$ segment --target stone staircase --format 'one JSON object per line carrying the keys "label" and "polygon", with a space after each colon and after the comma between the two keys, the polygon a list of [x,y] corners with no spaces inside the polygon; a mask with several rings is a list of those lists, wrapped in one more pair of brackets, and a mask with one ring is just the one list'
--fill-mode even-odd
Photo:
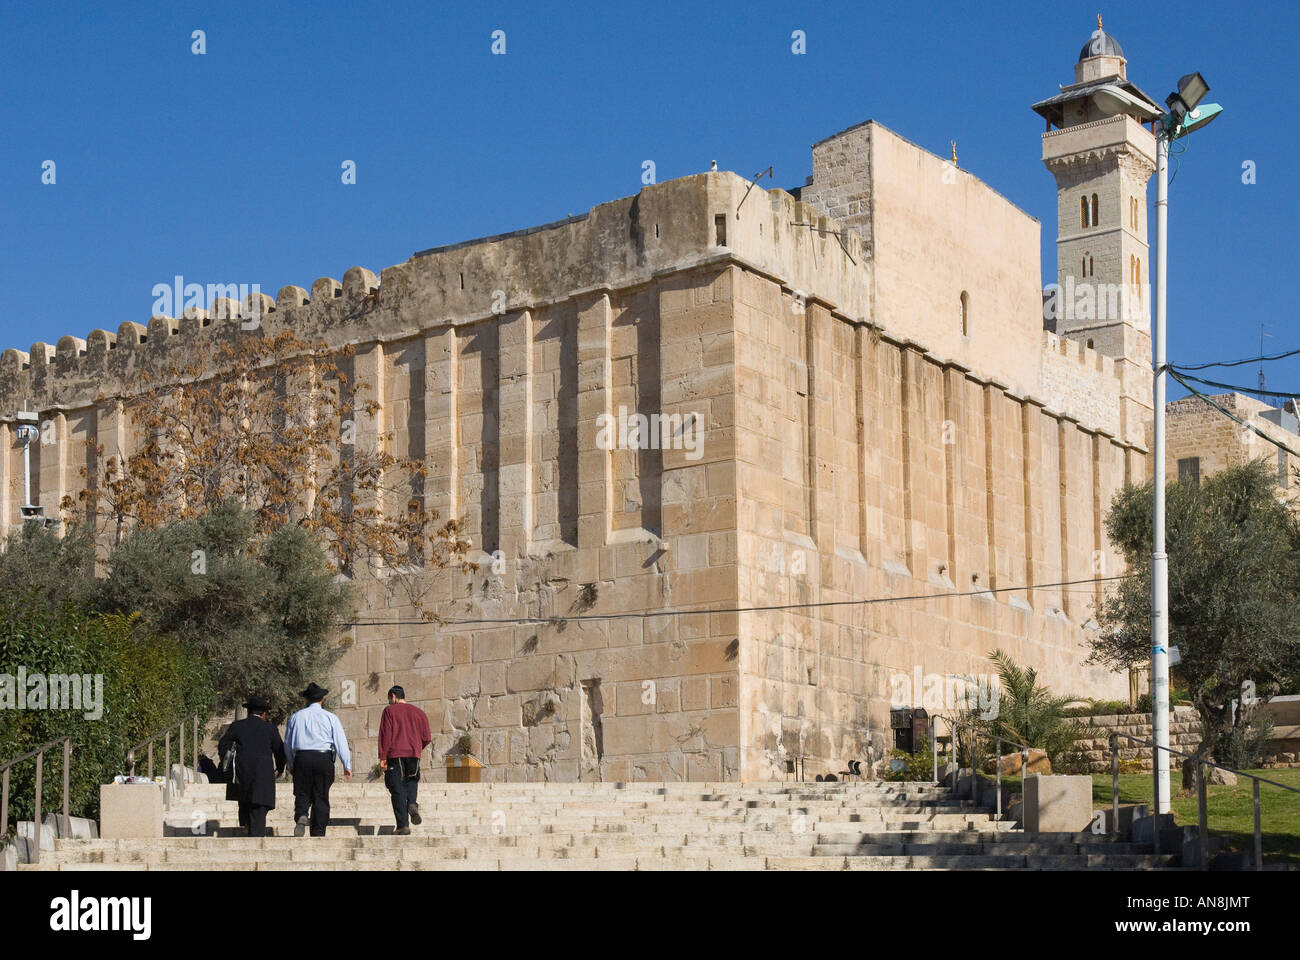
{"label": "stone staircase", "polygon": [[21,865],[19,870],[489,870],[1012,869],[1149,869],[1176,866],[1176,856],[1152,857],[1149,845],[1116,842],[1090,835],[1029,835],[938,785],[922,783],[841,782],[835,783],[422,783],[420,792],[423,823],[408,836],[395,836],[388,794],[381,783],[338,782],[333,787],[331,824],[327,838],[293,837],[291,786],[277,785],[277,807],[267,818],[275,836],[250,840],[237,826],[237,804],[224,800],[224,785],[186,784],[167,813],[166,838],[145,840],[57,839],[38,865]]}

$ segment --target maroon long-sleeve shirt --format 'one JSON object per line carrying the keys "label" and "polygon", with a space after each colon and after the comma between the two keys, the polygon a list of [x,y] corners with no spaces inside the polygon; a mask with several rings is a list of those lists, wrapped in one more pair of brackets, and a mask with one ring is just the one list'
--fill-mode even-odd
{"label": "maroon long-sleeve shirt", "polygon": [[387,706],[382,714],[378,737],[378,757],[382,760],[401,758],[418,758],[431,740],[430,728],[427,716],[421,709],[405,702],[397,702]]}

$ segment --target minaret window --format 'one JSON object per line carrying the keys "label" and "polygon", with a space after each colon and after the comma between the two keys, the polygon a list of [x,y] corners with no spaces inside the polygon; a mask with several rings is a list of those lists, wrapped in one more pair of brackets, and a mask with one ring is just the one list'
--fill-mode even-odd
{"label": "minaret window", "polygon": [[1091,226],[1097,226],[1099,222],[1099,206],[1098,195],[1094,193],[1091,198]]}
{"label": "minaret window", "polygon": [[1089,226],[1089,213],[1087,197],[1084,196],[1080,198],[1081,210],[1081,228],[1085,228]]}
{"label": "minaret window", "polygon": [[960,298],[960,314],[961,332],[963,336],[969,336],[969,299],[967,291],[962,291]]}

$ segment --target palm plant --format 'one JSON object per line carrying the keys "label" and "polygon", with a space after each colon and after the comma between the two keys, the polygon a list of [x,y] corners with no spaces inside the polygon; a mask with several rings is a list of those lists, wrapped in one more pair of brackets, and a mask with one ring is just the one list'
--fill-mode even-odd
{"label": "palm plant", "polygon": [[1055,765],[1061,757],[1073,749],[1075,743],[1084,732],[1084,726],[1065,716],[1066,705],[1079,699],[1069,696],[1054,696],[1044,687],[1039,685],[1037,670],[1016,664],[1007,653],[999,649],[988,656],[997,667],[1002,689],[995,716],[981,720],[990,737],[1013,741],[1045,751],[1050,762]]}

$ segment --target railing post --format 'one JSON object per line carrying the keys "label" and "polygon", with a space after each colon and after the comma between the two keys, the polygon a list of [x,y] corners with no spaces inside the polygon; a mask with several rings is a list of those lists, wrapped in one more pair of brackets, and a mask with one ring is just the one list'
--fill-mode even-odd
{"label": "railing post", "polygon": [[937,786],[938,782],[938,777],[937,773],[938,769],[937,740],[937,717],[931,719],[930,726],[930,733],[933,768],[933,781]]}
{"label": "railing post", "polygon": [[1262,860],[1261,806],[1260,801],[1260,780],[1252,778],[1253,794],[1254,838],[1254,869],[1258,871],[1263,869]]}
{"label": "railing post", "polygon": [[148,778],[152,781],[154,774],[153,772],[154,768],[154,743],[152,739],[148,742]]}
{"label": "railing post", "polygon": [[959,776],[959,728],[954,724],[950,722],[950,747],[951,753],[950,762],[952,769],[952,784],[951,789],[955,792],[958,782]]}
{"label": "railing post", "polygon": [[1022,792],[1022,803],[1023,801],[1023,796],[1028,773],[1028,748],[1022,748],[1021,753],[1021,757],[1022,761],[1021,766]]}
{"label": "railing post", "polygon": [[64,740],[63,767],[63,818],[70,824],[70,806],[69,802],[70,786],[70,764],[72,748],[71,737]]}
{"label": "railing post", "polygon": [[1000,822],[1002,813],[1001,772],[1001,760],[1002,754],[1001,750],[1002,740],[999,738],[996,743],[996,764],[995,768],[996,784],[996,817]]}
{"label": "railing post", "polygon": [[183,720],[178,726],[178,765],[183,768],[185,767],[184,755],[185,735],[184,724]]}
{"label": "railing post", "polygon": [[199,756],[199,718],[197,714],[193,717],[193,749],[194,767],[197,780],[197,775],[200,771]]}
{"label": "railing post", "polygon": [[41,842],[42,798],[43,776],[43,750],[37,752],[36,759],[35,788],[34,833],[34,844],[31,863],[39,863]]}
{"label": "railing post", "polygon": [[1197,759],[1198,823],[1200,861],[1200,869],[1209,870],[1209,849],[1207,805],[1207,792],[1205,772],[1203,762],[1198,757]]}
{"label": "railing post", "polygon": [[971,801],[973,806],[978,806],[977,773],[978,768],[977,757],[977,733],[973,727],[971,728],[972,740],[972,753],[971,757],[972,763]]}
{"label": "railing post", "polygon": [[7,837],[8,823],[9,779],[9,766],[0,773],[0,843],[4,842]]}
{"label": "railing post", "polygon": [[164,771],[163,775],[166,780],[170,777],[170,760],[171,732],[169,728],[164,734],[165,754]]}
{"label": "railing post", "polygon": [[1119,769],[1118,746],[1118,736],[1113,732],[1108,740],[1111,752],[1112,784],[1112,827],[1111,832],[1112,836],[1117,836],[1119,832]]}

